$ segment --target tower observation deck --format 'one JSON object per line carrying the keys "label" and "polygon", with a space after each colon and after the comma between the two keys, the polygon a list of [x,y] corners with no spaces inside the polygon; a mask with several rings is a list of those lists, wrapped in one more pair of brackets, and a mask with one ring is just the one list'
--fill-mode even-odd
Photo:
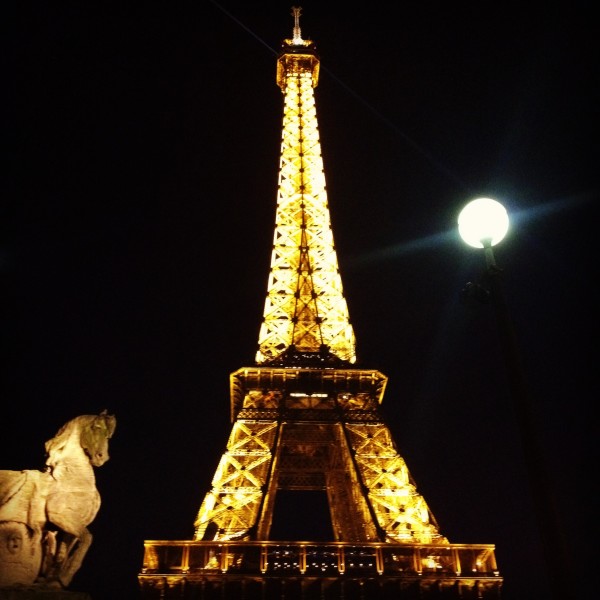
{"label": "tower observation deck", "polygon": [[[293,8],[294,25],[292,39],[284,39],[277,62],[276,81],[283,94],[283,123],[274,238],[266,296],[254,365],[239,368],[230,375],[231,431],[210,486],[198,509],[192,540],[146,541],[143,563],[138,578],[143,599],[284,599],[401,598],[500,598],[502,580],[497,569],[493,544],[450,544],[418,489],[379,411],[388,378],[377,370],[356,367],[356,343],[342,284],[331,225],[314,92],[318,84],[320,61],[313,42],[302,38],[299,21],[301,9]],[[318,491],[326,497],[332,534],[330,541],[273,539],[273,520],[280,493]]]}

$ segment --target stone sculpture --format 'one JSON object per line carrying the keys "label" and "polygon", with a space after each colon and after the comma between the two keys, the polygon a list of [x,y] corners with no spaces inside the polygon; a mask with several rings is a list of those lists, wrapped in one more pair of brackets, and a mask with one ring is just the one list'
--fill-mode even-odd
{"label": "stone sculpture", "polygon": [[92,541],[92,535],[87,527],[96,517],[101,503],[95,480],[94,467],[102,466],[109,458],[108,443],[115,430],[117,420],[105,410],[98,415],[84,415],[76,417],[64,425],[52,439],[46,442],[46,471],[30,470],[16,471],[0,470],[0,589],[17,585],[67,588],[80,567]]}

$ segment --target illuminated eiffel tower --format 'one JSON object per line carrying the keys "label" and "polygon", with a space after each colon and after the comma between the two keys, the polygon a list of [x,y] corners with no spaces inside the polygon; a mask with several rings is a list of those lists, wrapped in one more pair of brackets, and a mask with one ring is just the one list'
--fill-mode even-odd
{"label": "illuminated eiffel tower", "polygon": [[[451,544],[441,533],[436,520],[414,482],[379,411],[388,378],[377,370],[356,368],[355,339],[342,286],[330,220],[314,93],[318,82],[320,62],[313,42],[302,38],[299,22],[300,8],[293,8],[294,24],[292,39],[284,39],[277,63],[276,81],[283,93],[283,128],[274,240],[267,291],[255,365],[240,368],[230,376],[232,430],[212,482],[197,515],[192,541],[146,541],[143,567],[138,576],[143,599],[269,599],[500,598],[501,581],[495,561],[493,544]],[[331,541],[290,540],[278,541],[270,537],[279,493],[318,491],[327,497],[332,535]]]}

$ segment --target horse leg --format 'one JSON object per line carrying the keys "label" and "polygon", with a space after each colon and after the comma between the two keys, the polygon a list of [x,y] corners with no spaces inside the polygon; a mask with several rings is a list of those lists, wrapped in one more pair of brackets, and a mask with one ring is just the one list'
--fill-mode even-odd
{"label": "horse leg", "polygon": [[57,551],[58,547],[56,531],[47,530],[44,534],[42,544],[42,562],[37,582],[44,584],[50,583],[57,579],[54,575],[55,567],[57,559]]}
{"label": "horse leg", "polygon": [[80,568],[84,558],[92,542],[93,536],[87,528],[84,528],[77,537],[69,535],[70,540],[63,541],[64,546],[60,549],[59,554],[58,571],[55,576],[64,588],[68,587],[72,580],[75,574]]}

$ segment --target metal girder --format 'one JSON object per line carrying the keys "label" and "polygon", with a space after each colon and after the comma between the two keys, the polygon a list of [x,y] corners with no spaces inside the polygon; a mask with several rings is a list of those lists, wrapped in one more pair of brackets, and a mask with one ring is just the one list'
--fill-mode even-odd
{"label": "metal girder", "polygon": [[390,540],[408,543],[439,543],[447,540],[439,533],[436,521],[425,500],[418,492],[404,460],[397,451],[390,432],[385,424],[346,424],[346,429],[359,473],[366,490],[378,524]]}
{"label": "metal girder", "polygon": [[270,471],[277,428],[277,421],[249,421],[237,420],[234,424],[227,444],[227,448],[220,461],[212,482],[212,489],[205,497],[199,510],[195,523],[195,539],[237,539],[245,536],[257,520],[263,497],[263,489]]}
{"label": "metal girder", "polygon": [[256,358],[257,365],[274,360],[291,347],[300,352],[318,352],[326,347],[333,356],[351,364],[356,360],[354,331],[351,325],[338,265],[330,219],[313,87],[316,83],[318,59],[314,56],[301,59],[296,55],[279,63],[278,80],[284,93],[284,113],[275,230],[267,292]]}

